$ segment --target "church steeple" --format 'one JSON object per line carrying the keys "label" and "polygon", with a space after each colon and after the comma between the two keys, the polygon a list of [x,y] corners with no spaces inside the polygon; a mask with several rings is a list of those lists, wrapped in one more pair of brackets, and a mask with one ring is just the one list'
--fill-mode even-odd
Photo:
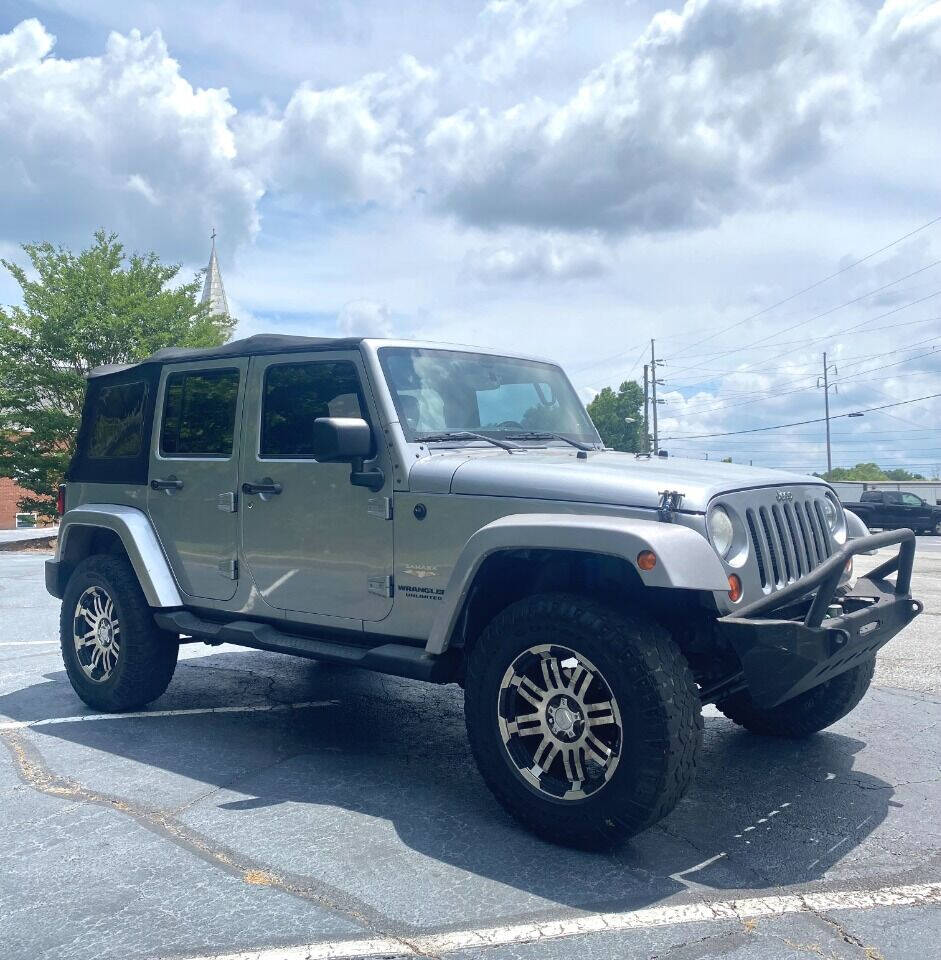
{"label": "church steeple", "polygon": [[201,298],[201,303],[208,303],[210,315],[229,315],[228,305],[219,267],[215,246],[216,231],[213,227],[211,238],[212,245],[210,258],[205,277]]}

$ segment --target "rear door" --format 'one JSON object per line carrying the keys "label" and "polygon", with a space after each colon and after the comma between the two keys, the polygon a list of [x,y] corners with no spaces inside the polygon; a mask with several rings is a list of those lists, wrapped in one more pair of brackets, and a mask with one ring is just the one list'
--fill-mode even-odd
{"label": "rear door", "polygon": [[[377,413],[359,351],[254,357],[250,370],[241,456],[242,508],[242,555],[258,590],[268,604],[281,610],[368,621],[382,620],[391,610],[393,548],[391,515],[392,471],[378,425]],[[384,470],[385,486],[377,492],[351,484],[349,463],[319,463],[312,458],[313,419],[328,417],[361,417],[370,423],[375,444],[375,465]]]}
{"label": "rear door", "polygon": [[902,504],[901,493],[894,491],[883,491],[883,505],[879,514],[884,530],[906,526],[905,510]]}
{"label": "rear door", "polygon": [[229,600],[236,591],[238,531],[238,429],[248,358],[231,359],[168,365],[162,370],[157,399],[157,422],[151,452],[148,497],[149,514],[183,592],[195,598]]}

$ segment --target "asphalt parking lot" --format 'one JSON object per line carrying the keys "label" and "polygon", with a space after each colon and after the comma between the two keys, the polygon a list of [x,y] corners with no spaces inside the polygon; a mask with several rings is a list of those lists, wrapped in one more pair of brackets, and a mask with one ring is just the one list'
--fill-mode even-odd
{"label": "asphalt parking lot", "polygon": [[875,685],[855,712],[829,730],[799,744],[745,734],[709,707],[699,778],[679,808],[662,823],[609,854],[591,855],[550,846],[517,829],[484,787],[469,756],[459,691],[228,647],[185,646],[171,688],[144,714],[95,716],[72,694],[57,649],[57,604],[42,589],[42,553],[0,553],[0,810],[0,953],[6,960],[237,957],[241,960],[360,957],[549,958],[863,958],[867,960],[937,957],[941,928],[941,636],[941,538],[920,538],[912,591],[926,602],[926,614],[881,651]]}

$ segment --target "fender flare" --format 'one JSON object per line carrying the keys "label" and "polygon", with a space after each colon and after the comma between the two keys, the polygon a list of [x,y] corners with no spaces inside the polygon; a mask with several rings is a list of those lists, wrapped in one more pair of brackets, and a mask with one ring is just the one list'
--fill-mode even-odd
{"label": "fender flare", "polygon": [[[444,594],[442,606],[433,622],[426,649],[429,654],[441,654],[446,650],[478,571],[487,558],[502,551],[514,549],[545,549],[583,552],[624,558],[635,568],[644,586],[711,591],[728,591],[727,573],[705,536],[688,527],[673,523],[598,515],[550,514],[516,514],[500,518],[482,527],[468,539],[453,569]],[[637,569],[636,556],[643,550],[652,550],[659,560],[652,571]]]}
{"label": "fender flare", "polygon": [[152,608],[183,607],[183,601],[154,529],[147,515],[140,509],[124,505],[104,503],[78,506],[66,512],[60,523],[58,542],[55,559],[47,562],[46,576],[47,588],[55,595],[61,597],[65,585],[59,582],[64,563],[71,563],[75,554],[70,555],[70,542],[74,542],[72,532],[82,528],[106,529],[115,533],[122,543],[147,601]]}
{"label": "fender flare", "polygon": [[847,539],[857,539],[869,535],[870,531],[864,520],[859,515],[852,511],[844,508],[844,514],[846,518],[847,530]]}

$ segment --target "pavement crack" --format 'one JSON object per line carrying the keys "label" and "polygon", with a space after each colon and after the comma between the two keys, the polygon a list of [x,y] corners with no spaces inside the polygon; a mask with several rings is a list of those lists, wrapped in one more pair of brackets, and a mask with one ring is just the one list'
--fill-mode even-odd
{"label": "pavement crack", "polygon": [[23,783],[41,794],[73,802],[90,804],[125,815],[149,831],[198,857],[206,863],[248,884],[273,888],[358,924],[373,935],[401,943],[407,955],[434,958],[414,944],[408,937],[390,931],[391,921],[368,905],[351,897],[345,892],[322,883],[316,884],[307,879],[275,873],[256,861],[228,848],[214,843],[207,837],[179,822],[172,814],[93,790],[51,771],[37,748],[17,731],[0,730],[0,736],[11,755],[18,776]]}
{"label": "pavement crack", "polygon": [[867,944],[854,934],[847,930],[839,920],[829,914],[817,909],[805,898],[801,898],[808,912],[832,929],[843,942],[862,951],[862,956],[867,960],[885,960],[878,949]]}

